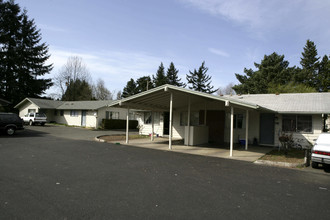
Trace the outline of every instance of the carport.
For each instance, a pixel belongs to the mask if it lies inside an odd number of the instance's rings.
[[[126,143],[129,143],[129,129],[128,131],[129,115],[130,109],[135,109],[151,111],[152,112],[151,116],[153,119],[154,112],[169,112],[169,143],[168,148],[172,150],[173,124],[173,111],[183,110],[183,109],[187,111],[187,126],[185,126],[185,138],[187,138],[185,144],[189,146],[192,145],[191,138],[194,135],[202,135],[199,133],[193,133],[190,123],[191,111],[192,106],[199,109],[204,112],[203,118],[199,118],[200,122],[206,127],[209,109],[220,109],[230,111],[230,157],[233,157],[233,150],[234,142],[233,138],[234,126],[234,115],[235,109],[240,109],[246,111],[245,150],[248,150],[249,119],[249,111],[258,109],[259,105],[244,103],[229,97],[217,96],[195,91],[166,84],[162,86],[128,97],[113,103],[108,107],[115,107],[126,108],[127,110]],[[152,118],[152,134],[154,133],[154,121]],[[154,135],[151,135],[151,141],[153,141]],[[224,123],[224,121],[220,121],[218,123]]]

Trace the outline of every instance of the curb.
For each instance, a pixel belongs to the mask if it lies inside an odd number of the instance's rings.
[[[296,163],[280,162],[264,160],[258,160],[253,163],[258,164],[259,164],[271,166],[276,166],[283,167],[294,168],[298,166],[302,166],[305,164],[303,163]]]
[[[99,138],[103,136],[98,136],[94,138],[95,141],[102,142],[107,142],[104,140]]]

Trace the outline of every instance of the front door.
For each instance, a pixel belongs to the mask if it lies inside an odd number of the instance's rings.
[[[206,120],[206,124],[209,128],[209,142],[212,143],[218,143],[222,144],[224,142],[224,138],[225,118],[225,112],[223,111],[211,110],[207,110]]]
[[[86,125],[86,112],[84,109],[82,112],[81,122],[81,126],[85,127]]]
[[[274,114],[270,113],[264,113],[260,114],[260,144],[274,145]]]
[[[163,134],[165,135],[169,135],[169,112],[164,112],[163,125],[164,126],[163,129]]]

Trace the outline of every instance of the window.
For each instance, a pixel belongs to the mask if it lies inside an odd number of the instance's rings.
[[[56,110],[54,110],[54,116],[57,116],[58,115],[58,111]]]
[[[28,113],[35,113],[36,111],[36,109],[28,109]]]
[[[241,114],[234,114],[234,126],[235,130],[236,128],[238,129],[242,129],[243,125],[243,115]]]
[[[64,114],[64,110],[60,110],[60,116],[63,116]]]
[[[152,113],[150,112],[144,112],[144,124],[150,124],[152,123],[152,119],[154,120],[154,124],[159,125],[160,121],[160,113],[158,112],[153,112],[153,119],[152,117]]]
[[[297,118],[297,132],[312,132],[312,116],[308,115],[298,115]]]
[[[151,124],[152,121],[151,112],[144,112],[144,124]]]
[[[119,112],[107,111],[106,112],[106,119],[119,119]]]
[[[199,122],[199,112],[191,112],[190,115],[190,126],[196,126],[200,125]],[[188,125],[187,121],[188,123],[188,112],[181,112],[180,115],[180,126],[186,126]]]
[[[70,116],[73,117],[78,117],[78,111],[74,110],[71,110],[70,112]]]
[[[282,131],[287,132],[292,132],[296,131],[296,116],[294,115],[283,115],[282,120]]]
[[[285,132],[312,132],[312,116],[310,115],[283,115],[282,120],[282,130]]]
[[[133,113],[129,113],[129,120],[136,120],[137,119],[136,114]]]

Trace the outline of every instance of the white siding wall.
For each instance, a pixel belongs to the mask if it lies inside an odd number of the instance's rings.
[[[120,112],[119,113],[119,119],[126,120],[127,113],[127,109],[123,108],[114,108],[108,107],[105,107],[98,109],[97,116],[97,127],[100,127],[102,123],[102,120],[106,118],[106,111]],[[129,111],[132,112],[132,110]]]
[[[259,142],[259,136],[260,130],[259,132],[259,127],[260,121],[259,123],[260,116],[259,112],[251,110],[249,110],[249,127],[248,144],[252,144],[255,137]],[[234,143],[238,143],[240,139],[241,140],[245,140],[246,126],[246,110],[238,109],[239,108],[234,108],[234,114],[242,114],[243,116],[243,124],[241,129],[238,128],[234,129],[234,135],[233,137]],[[230,110],[226,108],[225,121],[225,134],[224,141],[227,143],[231,142],[230,141]]]
[[[37,113],[39,111],[39,107],[36,105],[29,102],[28,102],[22,106],[19,110],[19,116],[21,117],[25,116],[28,112],[28,109],[35,109]]]
[[[139,133],[142,135],[148,135],[152,133],[152,124],[144,124],[144,112],[139,112],[135,115],[137,115],[137,119],[139,124]],[[154,132],[156,135],[163,136],[163,135],[164,117],[162,112],[159,113],[160,117],[159,122],[157,125],[155,122],[154,127]]]
[[[321,132],[322,133],[323,122],[322,115],[320,114],[318,115],[312,115],[312,131],[311,133],[293,132],[293,139],[303,146],[307,147],[311,145],[308,143],[314,144],[314,139],[318,139],[317,138]],[[275,125],[275,146],[280,146],[280,143],[278,139],[281,134],[282,130],[282,115],[278,115],[278,124]]]

